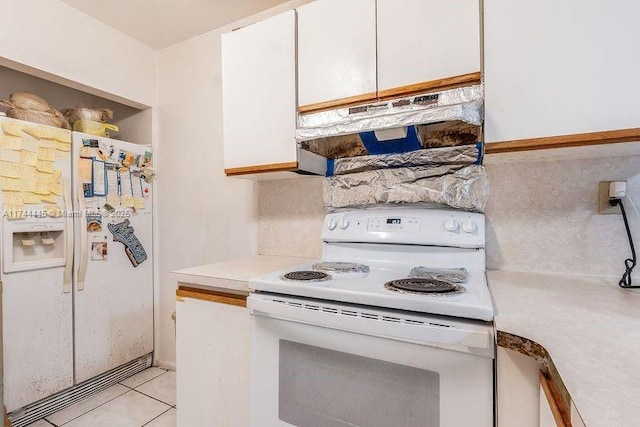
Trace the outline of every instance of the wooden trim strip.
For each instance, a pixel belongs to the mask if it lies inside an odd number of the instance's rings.
[[[377,93],[373,92],[355,96],[317,103],[299,106],[298,111],[302,114],[314,113],[339,108],[343,108],[365,103],[373,102],[377,102]]]
[[[328,101],[317,103],[299,106],[298,111],[302,114],[314,113],[339,108],[344,108],[366,103],[377,102],[395,98],[423,93],[428,93],[452,89],[481,83],[481,71],[472,73],[439,79],[388,89],[381,91]]]
[[[417,94],[442,91],[481,83],[481,71],[467,74],[423,82],[405,86],[379,91],[378,96],[378,100],[384,100]]]
[[[225,174],[228,176],[234,176],[251,174],[269,172],[275,172],[294,171],[298,169],[298,162],[288,162],[286,163],[280,163],[260,165],[232,168],[225,169]]]
[[[546,376],[541,370],[539,376],[541,386],[547,399],[549,405],[555,421],[558,427],[571,427],[570,414],[570,408],[565,408],[559,404],[559,400],[557,398],[557,392],[553,392],[555,388],[551,379]]]
[[[488,143],[485,144],[485,154],[493,154],[513,152],[561,148],[631,142],[640,142],[640,128],[625,129],[585,133],[536,138]]]
[[[179,286],[176,292],[176,297],[178,301],[182,298],[189,298],[237,306],[246,307],[246,303],[247,295],[244,295],[206,290]]]

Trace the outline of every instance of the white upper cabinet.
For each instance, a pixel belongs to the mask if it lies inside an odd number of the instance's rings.
[[[480,14],[480,0],[377,0],[378,83],[379,96],[385,96],[383,91],[410,85],[474,73],[479,73],[481,69]]]
[[[375,99],[377,90],[376,81],[376,0],[318,0],[298,8],[298,100],[301,112],[311,105],[341,100],[344,102],[346,98],[357,100]]]
[[[292,10],[222,36],[223,92],[223,117],[225,170],[261,166],[296,162],[295,130],[296,126],[296,56],[295,47],[296,13]]]
[[[602,1],[566,0],[562,1],[550,0],[527,1],[519,0],[484,0],[484,36],[485,120],[486,142],[494,142],[640,127],[638,100],[640,92],[640,57],[638,53],[640,2],[624,0]]]

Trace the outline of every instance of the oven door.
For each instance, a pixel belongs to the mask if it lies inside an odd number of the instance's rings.
[[[495,349],[491,325],[479,322],[464,322],[407,313],[265,294],[253,294],[247,299],[252,317],[251,422],[254,427],[296,426],[301,427],[340,427],[351,426],[374,427],[459,427],[464,426],[493,427],[493,359]]]

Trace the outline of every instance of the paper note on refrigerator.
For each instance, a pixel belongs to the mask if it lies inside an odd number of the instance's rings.
[[[56,149],[43,146],[39,147],[37,155],[39,160],[50,161],[55,161],[55,150]]]
[[[71,132],[67,130],[63,129],[56,129],[56,132],[55,139],[60,142],[70,144],[72,140],[71,137]]]
[[[135,204],[134,199],[132,195],[128,194],[129,195],[122,195],[120,199],[120,202],[121,206],[127,208],[127,207],[131,208],[135,207]]]
[[[116,208],[120,207],[120,196],[116,193],[109,193],[106,199],[106,203],[112,207],[112,208]]]
[[[53,181],[57,183],[57,182],[61,182],[62,172],[60,169],[54,169],[53,177]]]
[[[133,194],[134,198],[143,198],[143,193],[142,180],[139,174],[133,174],[132,176]]]
[[[31,136],[35,138],[40,139],[42,134],[41,131],[42,130],[38,127],[36,127],[28,126],[23,129],[24,132]]]
[[[20,164],[20,178],[24,180],[32,179],[35,180],[37,179],[38,175],[37,169],[35,167],[22,164]]]
[[[91,181],[92,175],[92,159],[84,159],[82,158],[78,160],[78,177],[80,181],[84,182]]]
[[[24,192],[28,192],[32,193],[35,192],[37,185],[37,179],[33,178],[29,179],[21,179],[20,182],[20,186],[22,191]]]
[[[50,183],[54,182],[54,177],[53,173],[47,173],[38,171],[36,176],[38,181],[45,182],[49,184]]]
[[[52,174],[53,174],[54,170],[54,162],[52,161],[38,160],[36,164],[36,167],[38,171],[47,173]]]
[[[20,137],[8,135],[3,135],[0,143],[0,147],[3,148],[13,150],[20,150],[22,146],[22,140]]]
[[[60,183],[50,183],[49,185],[49,189],[51,193],[58,196],[62,196],[64,191],[63,185]]]
[[[41,196],[45,196],[50,194],[49,186],[50,184],[49,182],[37,180],[36,185],[34,192],[35,193]]]
[[[31,139],[25,138],[25,139],[21,141],[21,150],[30,152],[35,153],[37,153],[40,146],[40,145],[39,141]]]
[[[4,205],[18,205],[23,204],[23,200],[22,193],[18,191],[3,191],[2,194],[2,198]]]
[[[22,190],[21,181],[19,178],[15,178],[5,177],[0,176],[0,189],[3,191],[18,191]]]
[[[21,152],[19,151],[11,150],[3,148],[0,148],[0,161],[3,161],[15,163],[20,163],[21,159]]]
[[[24,125],[18,122],[14,122],[6,121],[1,124],[3,133],[9,135],[16,136],[20,137]]]
[[[52,140],[56,138],[57,133],[57,129],[50,127],[46,126],[42,126],[38,128],[38,132],[40,136],[41,139]]]
[[[92,171],[92,176],[93,192],[94,196],[106,196],[107,192],[106,171],[105,166],[105,162],[98,160],[93,160]]]
[[[132,176],[129,170],[127,169],[119,173],[120,185],[120,195],[123,196],[127,195],[133,197],[133,193]],[[121,200],[122,205],[125,206],[124,202],[125,201]],[[131,207],[133,207],[133,201],[131,201]]]
[[[56,141],[55,145],[55,149],[62,152],[70,152],[71,150],[71,146],[70,144],[57,141]]]
[[[23,150],[21,151],[20,152],[20,162],[26,165],[35,167],[37,163],[38,159],[37,153]]]
[[[19,164],[6,162],[4,161],[0,161],[0,176],[14,178],[21,178],[21,168]]]
[[[24,204],[40,204],[41,200],[39,196],[32,192],[27,191],[23,191],[22,193],[22,197]]]
[[[134,198],[134,208],[139,210],[144,209],[145,209],[145,199],[143,198],[136,198],[138,197]]]
[[[107,177],[107,190],[109,195],[119,195],[119,178],[117,169],[115,164],[106,164],[105,168]]]
[[[58,201],[58,197],[52,194],[47,194],[49,195],[39,195],[40,198],[43,203],[54,204],[56,204]]]

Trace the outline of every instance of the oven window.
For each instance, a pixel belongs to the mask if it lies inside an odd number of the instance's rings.
[[[439,398],[439,374],[434,372],[288,341],[279,340],[279,420],[299,427],[343,427],[347,426],[386,427],[440,427]]]

